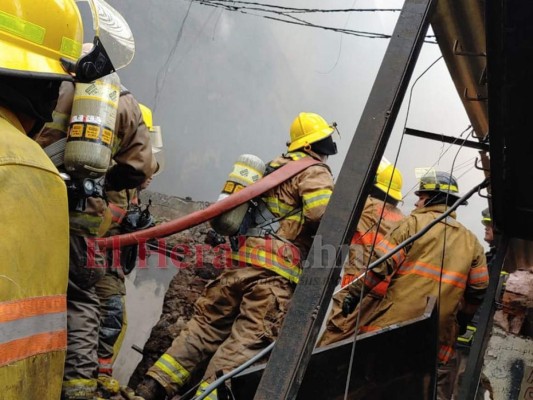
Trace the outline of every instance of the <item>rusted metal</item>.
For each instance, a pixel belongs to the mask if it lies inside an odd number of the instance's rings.
[[[297,287],[278,340],[257,391],[256,400],[293,399],[297,394],[314,347],[319,330],[340,273],[340,266],[346,253],[345,248],[353,234],[398,113],[428,28],[430,19],[436,0],[407,0],[400,15],[373,87],[336,183],[335,189],[306,261],[304,273]]]

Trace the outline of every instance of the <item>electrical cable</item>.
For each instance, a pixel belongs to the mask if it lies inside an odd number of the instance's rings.
[[[389,182],[384,202],[386,203],[389,193],[392,181],[403,143],[413,95],[414,89],[419,81],[442,57],[442,54],[426,68],[416,79],[411,87],[404,125],[400,141],[393,164],[393,173]],[[354,330],[355,334],[353,339],[349,364],[346,381],[344,396],[344,400],[347,400],[351,378],[351,371],[352,371],[355,358],[356,338],[359,327],[361,313],[358,313],[357,316]],[[365,278],[368,271],[370,261],[372,258],[377,240],[377,235],[375,235],[370,250],[365,271],[363,275]],[[379,231],[383,217],[385,207],[383,207],[378,221],[378,226],[375,232]],[[364,288],[360,294],[359,303],[361,303],[364,296]]]
[[[391,38],[391,35],[386,34],[362,31],[343,29],[315,24],[293,16],[289,14],[300,13],[329,12],[358,12],[371,11],[375,12],[380,11],[401,11],[398,9],[340,9],[336,10],[330,9],[300,9],[262,4],[258,3],[233,1],[227,0],[191,0],[201,5],[225,9],[226,10],[286,23],[315,28],[318,28],[365,38],[377,38],[386,39]],[[254,5],[254,7],[234,5],[237,3]],[[436,41],[425,40],[426,43],[436,44]],[[268,8],[255,7],[255,5],[257,5]],[[435,36],[431,35],[426,38],[431,38]],[[256,14],[255,12],[264,13],[262,14]],[[226,2],[231,4],[225,4]]]

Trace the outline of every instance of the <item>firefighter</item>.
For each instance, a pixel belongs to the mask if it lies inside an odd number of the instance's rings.
[[[454,390],[454,398],[457,398],[463,379],[464,371],[465,371],[471,346],[475,338],[479,316],[479,310],[467,326],[466,330],[457,338],[456,347],[457,369]],[[485,227],[484,240],[489,246],[489,251],[485,253],[488,265],[490,270],[491,263],[496,251],[492,221],[489,208],[485,208],[482,212],[481,224]],[[485,398],[485,394],[489,394],[489,398],[493,398],[492,387],[490,381],[486,375],[482,372],[480,377],[480,381],[476,395],[476,400],[481,400]],[[498,302],[502,302],[503,291],[508,273],[501,270],[500,278],[501,282],[499,287],[501,291],[496,297]]]
[[[113,377],[113,363],[120,349],[127,325],[125,303],[126,287],[124,281],[125,275],[129,274],[135,266],[138,253],[138,245],[132,245],[107,250],[107,266],[104,277],[96,283],[96,292],[100,301],[100,322],[98,352],[98,381],[101,395],[112,395],[117,393],[119,389],[119,383]],[[137,188],[118,191],[109,190],[106,192],[108,203],[112,216],[112,224],[106,235],[110,236],[145,229],[153,225],[153,218],[149,213],[148,206],[142,211],[139,196],[140,192],[150,185],[153,175],[151,175]],[[144,123],[152,135],[156,130],[152,123],[152,111],[147,107],[139,103]],[[154,147],[152,147],[152,169],[155,175],[160,172],[160,167],[156,160]]]
[[[66,292],[68,272],[68,211],[65,185],[56,168],[40,147],[31,139],[52,116],[61,81],[73,79],[62,67],[63,58],[75,64],[81,53],[83,30],[81,18],[74,0],[13,0],[0,2],[0,174],[1,178],[0,201],[0,229],[2,236],[0,244],[0,372],[1,398],[6,400],[39,399],[55,400],[59,398],[66,345]]]
[[[402,186],[403,180],[400,171],[383,159],[378,168],[374,183],[358,223],[357,230],[352,239],[349,252],[349,258],[344,270],[341,287],[345,287],[357,276],[365,271],[373,247],[383,239],[384,235],[404,217],[397,205],[402,199]],[[332,300],[332,308],[326,325],[326,329],[319,343],[319,347],[336,342],[351,336],[354,332],[357,313],[352,313],[346,317],[342,314],[342,303],[347,293],[347,288],[334,296]],[[366,312],[370,312],[379,302],[386,292],[388,279],[374,288],[370,294],[366,297],[362,306]]]
[[[362,293],[366,294],[387,277],[388,272],[393,271],[393,275],[384,298],[371,314],[361,313],[361,331],[366,332],[388,326],[420,316],[425,308],[428,295],[439,298],[439,335],[437,399],[451,399],[454,378],[452,365],[448,364],[453,355],[456,337],[464,331],[468,323],[483,300],[488,283],[489,277],[483,248],[473,233],[468,230],[456,220],[456,214],[452,213],[448,218],[436,225],[407,249],[402,249],[377,267],[367,273],[364,279],[355,282],[349,287],[350,295],[346,296],[343,305],[345,314],[353,312]],[[420,178],[419,190],[415,192],[419,199],[415,204],[416,209],[385,237],[376,247],[372,260],[376,260],[390,251],[400,243],[414,235],[441,214],[460,197],[457,183],[454,177],[448,173],[438,171]]]
[[[233,265],[224,270],[221,275],[209,284],[195,305],[195,314],[169,348],[149,370],[144,380],[137,388],[136,393],[147,400],[171,397],[188,382],[197,367],[204,361],[211,358],[197,392],[198,395],[215,379],[217,374],[229,372],[262,350],[276,338],[293,292],[301,273],[301,262],[306,256],[333,189],[333,179],[329,168],[325,163],[329,155],[337,154],[336,145],[331,136],[335,129],[320,116],[313,113],[300,113],[291,124],[288,152],[270,162],[266,171],[272,171],[298,159],[310,157],[322,162],[311,166],[278,186],[262,194],[260,198],[271,215],[262,235],[259,228],[251,228],[239,242],[239,247],[232,253]],[[217,391],[210,393],[211,400],[217,398]],[[279,222],[277,229],[272,225]]]
[[[69,279],[67,295],[68,318],[67,323],[68,344],[65,365],[62,395],[64,399],[92,399],[95,395],[97,387],[96,375],[98,367],[98,359],[97,354],[100,307],[95,285],[105,274],[106,259],[104,253],[97,248],[91,238],[104,236],[111,223],[111,213],[104,198],[97,196],[87,197],[83,210],[75,209],[69,203],[70,244]],[[120,93],[112,152],[114,165],[106,172],[104,189],[118,191],[135,188],[147,179],[152,173],[152,156],[149,132],[143,121],[140,108],[133,95],[123,87]],[[67,81],[61,85],[59,100],[53,115],[54,120],[45,126],[37,140],[44,148],[60,139],[66,137],[73,101],[75,86]]]

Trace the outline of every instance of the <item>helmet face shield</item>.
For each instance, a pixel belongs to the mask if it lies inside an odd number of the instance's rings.
[[[127,23],[121,15],[112,7],[103,0],[77,0],[78,3],[86,2],[89,4],[93,21],[93,27],[95,34],[92,50],[78,59],[79,60],[75,63],[62,59],[63,66],[67,72],[74,76],[77,81],[84,82],[89,82],[111,73],[129,64],[133,58],[135,51],[135,46],[132,33]]]

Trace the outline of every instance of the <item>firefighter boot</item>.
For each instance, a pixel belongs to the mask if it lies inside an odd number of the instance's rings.
[[[155,380],[147,376],[143,380],[137,387],[135,391],[136,395],[140,396],[145,400],[162,400],[166,398],[166,392],[162,386]]]

